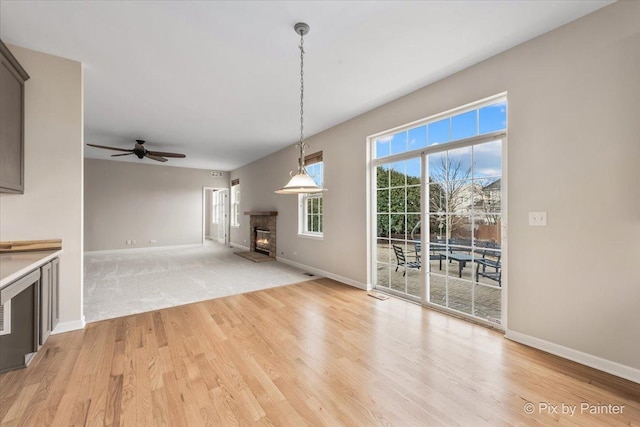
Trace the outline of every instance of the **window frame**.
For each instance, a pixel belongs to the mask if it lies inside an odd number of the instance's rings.
[[[377,233],[378,229],[377,216],[378,212],[377,199],[378,194],[376,168],[385,164],[408,160],[419,156],[422,160],[422,185],[428,183],[427,155],[480,144],[498,139],[502,140],[501,159],[502,164],[501,181],[501,224],[502,286],[480,284],[488,288],[499,288],[501,292],[500,312],[501,310],[501,321],[499,325],[489,320],[435,304],[429,301],[426,293],[430,290],[424,285],[427,269],[420,269],[422,279],[421,297],[409,297],[391,288],[383,288],[384,292],[414,301],[428,307],[433,307],[445,312],[450,313],[499,330],[507,330],[508,271],[507,248],[508,243],[507,184],[508,169],[507,154],[509,119],[507,111],[505,129],[486,132],[473,136],[393,154],[377,157],[377,141],[382,138],[389,137],[404,131],[409,131],[415,128],[498,103],[503,100],[508,105],[507,92],[500,94],[428,117],[387,130],[367,137],[367,160],[369,164],[367,172],[367,252],[367,277],[368,283],[377,283]],[[421,261],[425,265],[429,262],[423,251]],[[426,248],[426,242],[423,236],[420,243]],[[425,211],[425,207],[421,206],[421,216]],[[423,194],[422,205],[425,199]]]
[[[305,193],[298,195],[298,236],[301,237],[322,240],[324,236],[324,200],[323,193]],[[322,152],[318,152],[305,156],[305,167],[313,170],[318,165],[322,166],[320,170],[321,175],[318,182],[313,172],[309,173],[321,188],[324,180],[324,164]],[[320,207],[315,213],[310,213],[308,207],[310,200],[315,200],[319,201]],[[318,230],[309,230],[309,219],[313,225],[313,216],[317,217]]]
[[[231,182],[231,199],[230,203],[231,209],[230,227],[237,228],[241,227],[240,226],[240,183],[239,178]]]

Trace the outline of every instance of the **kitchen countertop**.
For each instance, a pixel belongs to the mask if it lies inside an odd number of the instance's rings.
[[[0,254],[0,289],[19,278],[32,271],[51,260],[59,256],[63,250],[50,250],[48,251],[20,252],[16,253],[8,253]]]

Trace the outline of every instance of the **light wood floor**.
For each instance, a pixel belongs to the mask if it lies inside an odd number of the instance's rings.
[[[0,375],[0,419],[3,425],[155,425],[345,425],[354,426],[375,425],[461,425],[465,426],[528,425],[640,425],[640,386],[506,340],[500,333],[393,298],[383,301],[366,296],[365,292],[326,279],[322,279],[89,324],[85,330],[52,336],[29,368]],[[580,414],[580,403],[625,405],[621,416]],[[579,406],[574,416],[538,412],[539,402]],[[534,402],[534,415],[525,414],[525,403]]]

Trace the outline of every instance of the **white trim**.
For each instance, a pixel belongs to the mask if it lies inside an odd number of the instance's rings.
[[[250,248],[242,245],[231,242],[231,243],[228,244],[232,247],[234,247],[240,249],[247,250],[245,251],[250,251]]]
[[[323,234],[316,234],[300,233],[301,232],[297,233],[297,235],[298,237],[310,239],[315,240],[323,240]]]
[[[508,279],[509,265],[509,238],[508,187],[509,183],[508,174],[508,135],[502,139],[502,156],[501,160],[502,164],[501,185],[501,219],[502,223],[501,238],[501,268],[502,272],[501,279],[501,322],[503,330],[508,330],[508,313],[509,309],[508,302],[508,295],[509,283]],[[507,129],[508,131],[509,109],[509,104],[507,100],[507,110],[506,115],[507,119]]]
[[[587,366],[640,384],[640,369],[635,368],[628,366],[596,356],[573,349],[551,342],[526,334],[511,330],[507,330],[505,334],[505,338],[561,357]]]
[[[123,253],[130,252],[143,252],[159,250],[170,249],[183,249],[201,247],[203,246],[202,242],[197,244],[174,245],[164,246],[142,247],[134,248],[106,250],[92,251],[85,251],[84,254],[86,255],[109,254]]]
[[[63,322],[58,323],[58,324],[51,333],[53,335],[72,331],[84,329],[85,325],[86,325],[85,316],[82,316],[82,318],[78,320]]]
[[[276,260],[285,264],[290,265],[309,272],[314,274],[318,276],[326,277],[363,290],[371,290],[371,286],[361,282],[352,279],[319,269],[302,264],[285,258],[278,257]]]

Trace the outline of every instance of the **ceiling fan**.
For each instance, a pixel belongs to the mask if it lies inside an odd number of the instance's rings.
[[[125,156],[135,154],[140,159],[146,157],[150,159],[162,162],[169,160],[165,157],[176,158],[186,158],[185,154],[147,150],[143,145],[146,141],[142,140],[136,140],[136,143],[133,149],[128,149],[92,144],[86,144],[89,146],[98,148],[124,152],[123,154],[115,154],[110,157]]]

